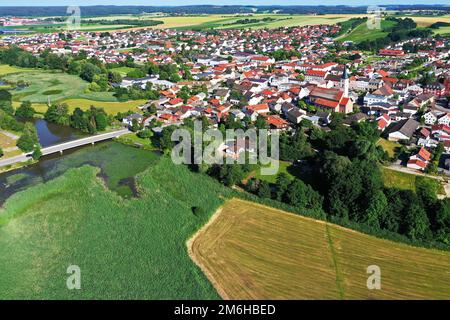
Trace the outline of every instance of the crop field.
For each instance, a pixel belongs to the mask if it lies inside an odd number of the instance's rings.
[[[446,22],[450,23],[450,15],[445,15],[443,16],[430,17],[418,16],[411,16],[410,18],[414,20],[420,28],[421,27],[427,27],[434,23],[441,21],[442,22]]]
[[[175,166],[168,157],[161,157],[148,163],[149,167],[137,176],[139,199],[125,199],[109,189],[97,175],[99,170],[90,166],[70,169],[57,178],[15,194],[7,200],[0,212],[0,299],[16,298],[49,299],[219,299],[217,293],[204,275],[189,257],[186,246],[187,239],[209,220],[210,216],[223,202],[222,197],[227,197],[230,191],[209,177],[190,172],[186,166]],[[66,286],[67,275],[66,271],[69,265],[77,265],[81,268],[82,290],[68,290]],[[201,207],[201,211],[193,213],[192,207]]]
[[[189,243],[192,257],[207,275],[223,298],[230,299],[450,299],[450,252],[439,251],[413,247],[376,238],[334,225],[292,214],[257,204],[237,199],[233,199],[226,202],[207,225],[199,231]],[[366,284],[368,276],[366,267],[377,264],[381,270],[381,290],[368,290]]]
[[[344,15],[330,14],[318,16],[310,15],[293,15],[271,14],[257,14],[250,16],[222,15],[210,15],[206,21],[197,20],[196,17],[192,17],[187,24],[171,25],[169,21],[164,19],[171,19],[173,18],[157,19],[165,22],[165,24],[155,26],[155,28],[167,28],[190,29],[195,29],[199,30],[204,29],[228,29],[251,28],[256,29],[267,28],[274,29],[272,28],[299,26],[321,24],[334,24],[345,21],[353,17],[365,16],[363,15]],[[243,24],[235,23],[239,20],[243,20],[244,19],[255,19],[260,21],[253,23]],[[265,18],[273,19],[268,21],[261,21]],[[204,19],[205,15],[200,18]]]
[[[320,24],[333,24],[347,20],[353,17],[366,16],[364,15],[338,14],[329,14],[317,16],[315,15],[297,15],[275,14],[265,13],[263,14],[244,15],[228,14],[195,15],[177,16],[139,15],[127,15],[92,18],[89,20],[94,20],[99,19],[103,20],[126,19],[133,19],[144,20],[148,19],[162,21],[164,24],[148,27],[133,27],[129,29],[155,28],[159,29],[163,28],[194,29],[198,30],[215,28],[219,29],[242,28],[272,28],[298,26]],[[254,19],[261,20],[265,18],[271,18],[271,21],[259,21],[254,23],[242,24],[235,23],[239,20],[246,19]],[[120,26],[116,26],[116,29],[121,30]]]

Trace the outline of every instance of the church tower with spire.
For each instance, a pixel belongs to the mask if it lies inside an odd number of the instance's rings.
[[[347,67],[345,64],[343,74],[340,83],[340,85],[344,92],[344,97],[348,97],[349,91],[349,76]]]

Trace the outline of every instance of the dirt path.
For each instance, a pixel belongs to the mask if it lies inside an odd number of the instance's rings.
[[[10,138],[14,140],[18,140],[20,137],[12,133],[2,130],[0,130],[0,134],[1,133]]]

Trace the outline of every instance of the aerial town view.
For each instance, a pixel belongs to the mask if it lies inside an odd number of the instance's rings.
[[[312,1],[195,2],[103,1],[5,1],[0,3],[0,300],[168,300],[172,301],[287,300],[450,300],[450,5],[447,1],[323,1],[320,6]],[[210,311],[182,306],[171,314],[208,316]],[[275,304],[257,312],[276,315]],[[247,310],[235,306],[230,310],[239,314]]]

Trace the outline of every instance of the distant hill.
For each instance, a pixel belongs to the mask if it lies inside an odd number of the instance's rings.
[[[218,14],[251,13],[257,12],[270,11],[275,11],[286,14],[339,14],[349,13],[358,14],[367,12],[367,6],[359,6],[355,7],[345,6],[251,6],[239,6],[233,5],[227,6],[205,5],[179,6],[116,6],[109,5],[105,6],[82,6],[81,9],[83,16],[102,16],[116,14],[136,14],[161,12],[169,14]],[[0,16],[62,16],[66,15],[67,6],[50,6],[46,7],[40,6],[22,6],[18,7],[6,6],[0,6]],[[450,12],[450,7],[443,5],[383,5],[389,10],[444,10]]]

